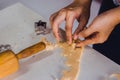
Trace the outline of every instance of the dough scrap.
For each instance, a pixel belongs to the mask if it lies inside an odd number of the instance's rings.
[[[63,49],[62,53],[62,57],[63,56],[66,58],[65,65],[71,69],[69,70],[63,70],[63,72],[62,76],[60,80],[77,80],[79,71],[80,71],[80,59],[83,49],[83,47],[79,48],[75,48],[75,43],[71,44],[73,45],[68,45],[65,41],[64,43],[60,43],[59,46]]]
[[[47,39],[43,37],[41,40],[42,43],[43,41],[46,45],[46,51],[49,51],[55,49],[58,45],[50,42],[48,41],[47,40]]]
[[[62,76],[60,80],[77,80],[80,69],[80,58],[83,51],[83,47],[77,48],[75,48],[75,43],[72,43],[72,45],[68,45],[68,43],[66,42],[53,44],[49,42],[44,38],[43,37],[41,41],[45,42],[46,46],[46,50],[52,50],[56,47],[59,47],[63,49],[61,50],[63,50],[61,54],[62,54],[62,56],[66,58],[65,64],[69,69],[70,70],[66,69],[68,70],[63,70],[62,73],[63,71]]]
[[[109,77],[113,77],[118,79],[116,80],[120,80],[120,74],[115,73],[117,74],[113,74]]]

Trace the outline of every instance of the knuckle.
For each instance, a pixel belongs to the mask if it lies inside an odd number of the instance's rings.
[[[74,16],[74,11],[70,10],[67,10],[67,14],[70,18],[70,16]]]
[[[60,15],[66,12],[66,9],[61,9],[58,14]]]
[[[58,14],[60,16],[64,14],[65,14],[67,19],[68,19],[72,16],[73,18],[75,16],[75,12],[73,10],[65,9],[61,9]]]
[[[73,16],[74,12],[73,10],[66,9],[62,9],[59,11],[59,15],[61,15],[65,13],[67,14],[65,15],[71,15],[72,14]]]
[[[52,20],[54,18],[56,13],[55,13],[51,15],[49,19]]]
[[[53,18],[52,14],[49,19],[51,22]]]
[[[70,14],[74,14],[74,11],[70,10],[68,10],[67,13]]]
[[[65,28],[66,30],[70,30],[70,27],[66,25]]]

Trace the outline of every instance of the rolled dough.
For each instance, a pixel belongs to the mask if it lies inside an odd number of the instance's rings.
[[[70,70],[63,70],[62,76],[60,80],[77,80],[80,69],[80,58],[83,51],[83,47],[77,48],[75,48],[75,43],[71,44],[73,45],[68,45],[65,41],[64,43],[60,43],[59,46],[63,49],[62,53],[62,57],[63,55],[66,59],[65,64],[69,69]]]

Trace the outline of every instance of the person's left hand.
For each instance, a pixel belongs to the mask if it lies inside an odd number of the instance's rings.
[[[86,1],[78,0],[74,0],[73,3],[72,3],[69,5],[56,12],[50,16],[50,22],[53,33],[58,42],[60,41],[59,28],[60,24],[64,21],[66,22],[65,25],[66,38],[68,43],[71,44],[72,42],[72,30],[74,22],[76,19],[79,23],[79,24],[77,28],[74,33],[74,36],[76,36],[86,25],[88,21],[90,14],[90,10],[91,0],[84,0]]]
[[[120,21],[119,18],[120,20],[120,18],[118,10],[120,9],[117,8],[115,9],[113,9],[103,13],[103,14],[100,15],[95,18],[88,28],[80,32],[78,35],[79,38],[83,38],[85,39],[76,45],[78,47],[87,45],[92,44],[102,43],[106,41],[108,38],[110,34],[114,28]]]

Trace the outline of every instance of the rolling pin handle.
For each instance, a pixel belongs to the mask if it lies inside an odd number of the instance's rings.
[[[17,54],[16,55],[17,58],[20,59],[28,57],[34,54],[39,52],[40,51],[44,50],[46,48],[46,44],[44,42],[40,42],[36,44],[25,49],[21,51]]]

